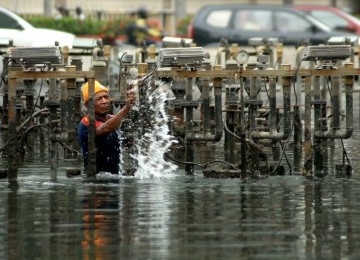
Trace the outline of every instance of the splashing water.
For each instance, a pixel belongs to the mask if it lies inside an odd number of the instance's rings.
[[[173,176],[178,167],[174,164],[164,159],[164,154],[168,151],[172,144],[177,142],[172,135],[169,134],[169,129],[168,125],[169,117],[166,112],[165,102],[170,99],[169,95],[164,90],[161,86],[147,96],[147,102],[149,105],[146,112],[148,118],[151,118],[151,125],[139,139],[135,140],[135,151],[130,155],[137,164],[137,168],[135,173],[135,177],[140,178],[152,178]]]

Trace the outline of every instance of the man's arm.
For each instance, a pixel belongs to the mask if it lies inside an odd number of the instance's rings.
[[[96,129],[96,136],[108,135],[114,131],[118,128],[120,124],[122,119],[126,116],[131,109],[135,102],[135,95],[132,90],[129,90],[126,94],[125,104],[123,108],[117,113],[112,117],[105,122],[99,125]]]

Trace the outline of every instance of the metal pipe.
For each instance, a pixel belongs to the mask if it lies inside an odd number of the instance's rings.
[[[240,65],[239,73],[240,77],[239,79],[240,81],[240,130],[241,152],[240,150],[241,156],[241,176],[245,178],[246,172],[247,162],[246,153],[247,155],[246,142],[246,137],[245,116],[245,112],[244,91],[244,79],[242,75],[244,69],[242,65]]]
[[[50,122],[50,126],[51,136],[49,144],[49,151],[50,171],[51,179],[56,179],[57,177],[57,166],[58,152],[57,148],[56,139],[57,123],[55,123],[55,122],[57,118],[57,105],[53,105],[56,101],[56,79],[54,78],[50,78],[49,81],[49,100],[50,116],[49,118]]]
[[[34,88],[35,82],[32,80],[24,80],[25,89],[26,103],[26,115],[28,118],[31,114],[33,110],[34,106]]]
[[[336,76],[335,76],[331,78],[331,88],[332,100],[331,98],[332,104],[332,128],[335,129],[340,129],[340,77]]]
[[[277,59],[276,65],[276,69],[280,68],[281,63],[282,65],[283,53],[283,43],[277,43],[276,47]]]
[[[225,120],[228,130],[234,133],[236,126],[236,119],[238,116],[237,108],[238,109],[237,97],[236,95],[238,91],[238,86],[234,82],[239,78],[237,73],[233,79],[228,78],[224,81],[225,85],[225,108],[226,116]],[[228,162],[234,163],[236,159],[235,158],[235,145],[236,141],[234,136],[226,131],[224,137],[224,144],[225,160]],[[226,70],[234,68],[239,68],[239,66],[234,59],[230,60],[226,60],[225,68]],[[235,45],[230,45],[234,48],[235,48]]]
[[[270,79],[269,77],[269,107],[270,105],[269,120],[270,132],[276,132],[277,130],[277,120],[276,101],[276,79],[275,77],[271,77]]]
[[[345,129],[341,130],[338,128],[333,128],[326,131],[322,131],[322,130],[317,128],[314,134],[314,136],[318,138],[337,139],[347,139],[351,137],[353,132],[353,94],[354,76],[352,75],[348,75],[344,77],[344,78],[346,106],[346,125]],[[345,64],[346,69],[347,68],[353,68],[354,65],[351,63]],[[335,106],[335,109],[340,109]],[[341,123],[336,123],[339,124]]]
[[[317,131],[321,128],[321,108],[320,82],[320,76],[315,76],[313,80],[313,95],[314,113],[314,130]]]
[[[184,117],[185,119],[184,111],[184,107],[180,105],[179,104],[181,100],[182,102],[185,96],[185,87],[186,83],[184,78],[173,78],[172,82],[171,83],[171,89],[174,94],[175,98],[173,101],[169,100],[169,104],[175,103],[173,106],[173,117],[174,119],[173,124],[173,128],[177,135],[179,135],[183,137],[185,137],[185,132],[180,130],[184,130]]]
[[[217,142],[221,140],[222,135],[223,131],[222,112],[222,79],[220,78],[215,78],[213,83],[214,89],[215,112],[215,134],[213,135],[208,135],[207,141],[208,140],[209,140],[213,142]]]
[[[65,83],[65,81],[61,81],[60,84],[60,128],[63,129],[67,129],[68,127],[67,121],[68,107],[67,101],[68,99],[68,94],[67,89]]]
[[[8,143],[7,147],[8,165],[8,181],[15,181],[17,178],[17,172],[19,165],[20,158],[17,150],[19,144],[19,140],[17,137],[16,126],[17,128],[18,123],[16,120],[16,111],[15,113],[16,105],[16,77],[9,77],[8,96],[8,116],[9,122],[7,134],[7,139]],[[21,68],[17,67],[9,66],[9,72],[18,70]]]
[[[294,106],[294,142],[294,146],[299,146],[302,142],[302,126],[300,116],[300,110],[299,106]]]
[[[74,126],[78,123],[76,119],[75,102],[76,90],[76,79],[74,78],[68,78],[67,80],[66,78],[67,98],[68,109],[67,124],[67,144],[73,147],[79,148],[76,129]],[[74,66],[68,65],[70,66],[66,66],[67,73],[68,72],[72,72],[76,71],[76,67]]]
[[[94,101],[93,96],[94,98],[95,88],[94,84],[95,82],[95,78],[89,78],[89,88],[88,92],[89,99],[88,103],[89,121],[88,143],[88,164],[85,170],[87,177],[95,177],[96,173],[96,156],[95,135],[95,116]]]
[[[251,133],[256,132],[257,128],[257,120],[256,122],[258,106],[262,104],[262,101],[257,99],[257,86],[256,81],[257,83],[257,78],[255,77],[251,77],[250,80],[250,88],[249,101],[248,99],[249,105],[249,117],[250,131]]]
[[[202,106],[203,110],[203,125],[204,133],[210,133],[210,86],[209,82],[210,82],[209,78],[204,78],[202,81],[202,92],[203,102]]]
[[[215,111],[215,133],[213,134],[207,131],[207,132],[203,131],[202,133],[195,133],[192,131],[188,131],[189,127],[187,124],[186,129],[186,139],[190,141],[206,141],[217,142],[221,140],[223,131],[222,112],[222,78],[216,76],[213,80],[214,93]],[[192,119],[192,107],[187,107],[186,114],[187,119],[186,120],[188,125],[188,120],[190,120],[190,115],[188,116],[188,111],[191,111],[191,121]],[[221,65],[217,65],[213,67],[213,70],[221,70]],[[192,101],[192,93],[191,96],[191,100],[187,93],[186,95],[187,101]],[[186,93],[192,89],[187,89]]]
[[[280,140],[284,140],[288,138],[290,134],[291,130],[290,112],[290,108],[291,100],[290,102],[291,86],[291,77],[287,76],[282,77],[283,93],[283,110],[284,108],[283,131],[281,132],[277,132],[277,128],[271,127],[269,132],[263,131],[259,131],[255,128],[251,133],[251,137],[257,139],[265,139]],[[272,92],[276,91],[276,85],[273,81],[270,86]],[[290,65],[282,65],[282,69],[289,69]],[[276,98],[273,98],[271,106],[274,106],[274,102],[276,102]],[[252,127],[256,126],[256,122],[250,125]],[[256,114],[250,115],[251,117],[256,116]],[[254,120],[254,117],[249,119]],[[250,91],[251,94],[251,88]],[[274,124],[274,122],[271,123]],[[273,120],[275,119],[270,119]]]
[[[322,126],[322,121],[321,106],[323,102],[321,100],[321,94],[320,83],[321,77],[316,75],[313,79],[313,94],[314,116],[314,133],[313,146],[314,156],[313,160],[314,164],[314,170],[315,168],[317,174],[319,173],[318,171],[322,170],[323,166],[323,159],[321,151],[321,140],[315,134],[315,132],[320,130]],[[326,105],[326,100],[325,103]]]
[[[147,55],[147,51],[146,46],[141,46],[143,47],[138,47],[135,52],[135,63],[145,63],[146,57]]]
[[[222,65],[222,55],[224,51],[224,47],[220,47],[217,49],[216,58],[216,65]]]
[[[193,109],[191,106],[187,106],[185,110],[186,110],[185,123],[186,129],[185,144],[186,142],[185,153],[186,161],[189,162],[193,162],[194,160],[193,141],[195,141],[189,137],[193,135]],[[186,93],[185,95],[186,101],[192,101],[193,97],[192,92],[192,86],[193,78],[189,77],[190,78],[187,78],[185,89],[186,89]],[[186,164],[185,169],[186,174],[189,175],[193,175],[194,171],[194,166],[191,164]]]
[[[312,109],[311,100],[311,78],[312,77],[308,76],[304,79],[305,101],[304,126],[304,141],[303,145],[304,155],[304,165],[302,174],[306,176],[311,176],[313,171],[313,153],[311,139],[312,134],[311,127],[311,107]]]

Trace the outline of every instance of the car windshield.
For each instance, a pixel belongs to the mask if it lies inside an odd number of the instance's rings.
[[[0,28],[9,29],[23,30],[24,29],[32,29],[33,27],[30,23],[16,14],[6,9],[0,7]]]
[[[303,18],[303,17],[293,13],[287,12],[285,12],[281,10],[276,12],[275,22],[275,26],[278,31],[283,32],[304,32],[311,31],[312,24],[307,20]]]
[[[337,14],[322,10],[313,10],[315,11],[311,11],[311,15],[312,15],[318,19],[332,28],[335,28],[340,26],[342,27],[346,27],[347,25],[347,21],[343,18],[337,15]]]
[[[327,32],[331,32],[332,30],[332,28],[322,22],[311,15],[306,14],[307,18],[310,20],[324,31]]]
[[[19,23],[14,19],[6,14],[0,13],[0,28],[11,29],[19,29],[20,27]]]

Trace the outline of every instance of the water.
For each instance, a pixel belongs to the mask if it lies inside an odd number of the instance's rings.
[[[270,176],[243,181],[239,179],[210,179],[204,178],[201,171],[196,171],[195,176],[187,177],[180,166],[173,175],[162,177],[153,174],[149,178],[115,176],[104,173],[99,175],[97,180],[88,180],[82,176],[67,179],[65,172],[66,161],[59,165],[57,181],[50,181],[50,171],[46,165],[36,164],[28,164],[20,168],[17,185],[10,185],[6,179],[0,180],[0,259],[331,259],[358,259],[360,255],[360,191],[359,162],[357,158],[359,143],[359,132],[357,131],[352,140],[345,141],[354,171],[351,177],[340,176],[330,173],[323,178],[309,178],[298,175]],[[334,159],[339,163],[341,154]]]
[[[19,187],[10,188],[5,181],[1,181],[0,214],[0,259],[182,259],[330,259],[355,259],[359,258],[360,229],[359,178],[357,174],[350,178],[336,178],[332,175],[322,179],[305,178],[300,176],[283,176],[269,177],[244,183],[237,179],[204,179],[199,172],[193,177],[187,177],[179,171],[174,178],[155,178],[147,179],[101,176],[98,181],[90,182],[81,177],[70,179],[63,177],[52,183],[45,173],[34,172],[23,173],[19,179]]]
[[[236,179],[205,179],[200,168],[196,168],[195,176],[186,176],[183,165],[161,160],[154,152],[161,148],[165,151],[167,146],[149,147],[148,154],[139,149],[138,163],[141,169],[133,178],[102,173],[94,180],[89,180],[83,176],[68,178],[65,171],[67,166],[83,164],[79,159],[59,161],[57,180],[51,180],[47,154],[47,143],[44,137],[29,143],[33,151],[27,154],[25,163],[19,170],[18,183],[8,183],[7,179],[0,179],[0,259],[360,259],[360,162],[358,158],[360,143],[358,121],[353,137],[344,143],[354,170],[351,177],[335,172],[334,165],[342,162],[340,141],[335,141],[334,157],[329,160],[327,174],[322,178],[301,176],[297,171],[283,176],[261,176],[244,180]],[[208,160],[207,151],[211,157],[222,158],[222,144],[208,145],[196,155],[196,161],[204,163]],[[167,128],[162,125],[154,132],[149,132],[149,139]],[[146,168],[150,156],[157,162]],[[290,146],[287,152],[289,161],[293,160]],[[171,142],[171,137],[165,135],[165,139]],[[7,158],[1,158],[2,166]],[[41,164],[39,158],[46,161]]]
[[[152,120],[150,129],[146,130],[140,139],[135,140],[136,153],[131,155],[134,159],[136,161],[137,167],[135,174],[138,178],[163,177],[172,174],[176,171],[177,167],[174,163],[164,160],[164,154],[170,151],[171,146],[177,142],[173,136],[169,134],[170,131],[168,126],[169,116],[166,112],[165,103],[169,98],[166,92],[162,90],[161,86],[152,92],[151,88],[146,96],[149,107],[147,113],[147,117]]]

